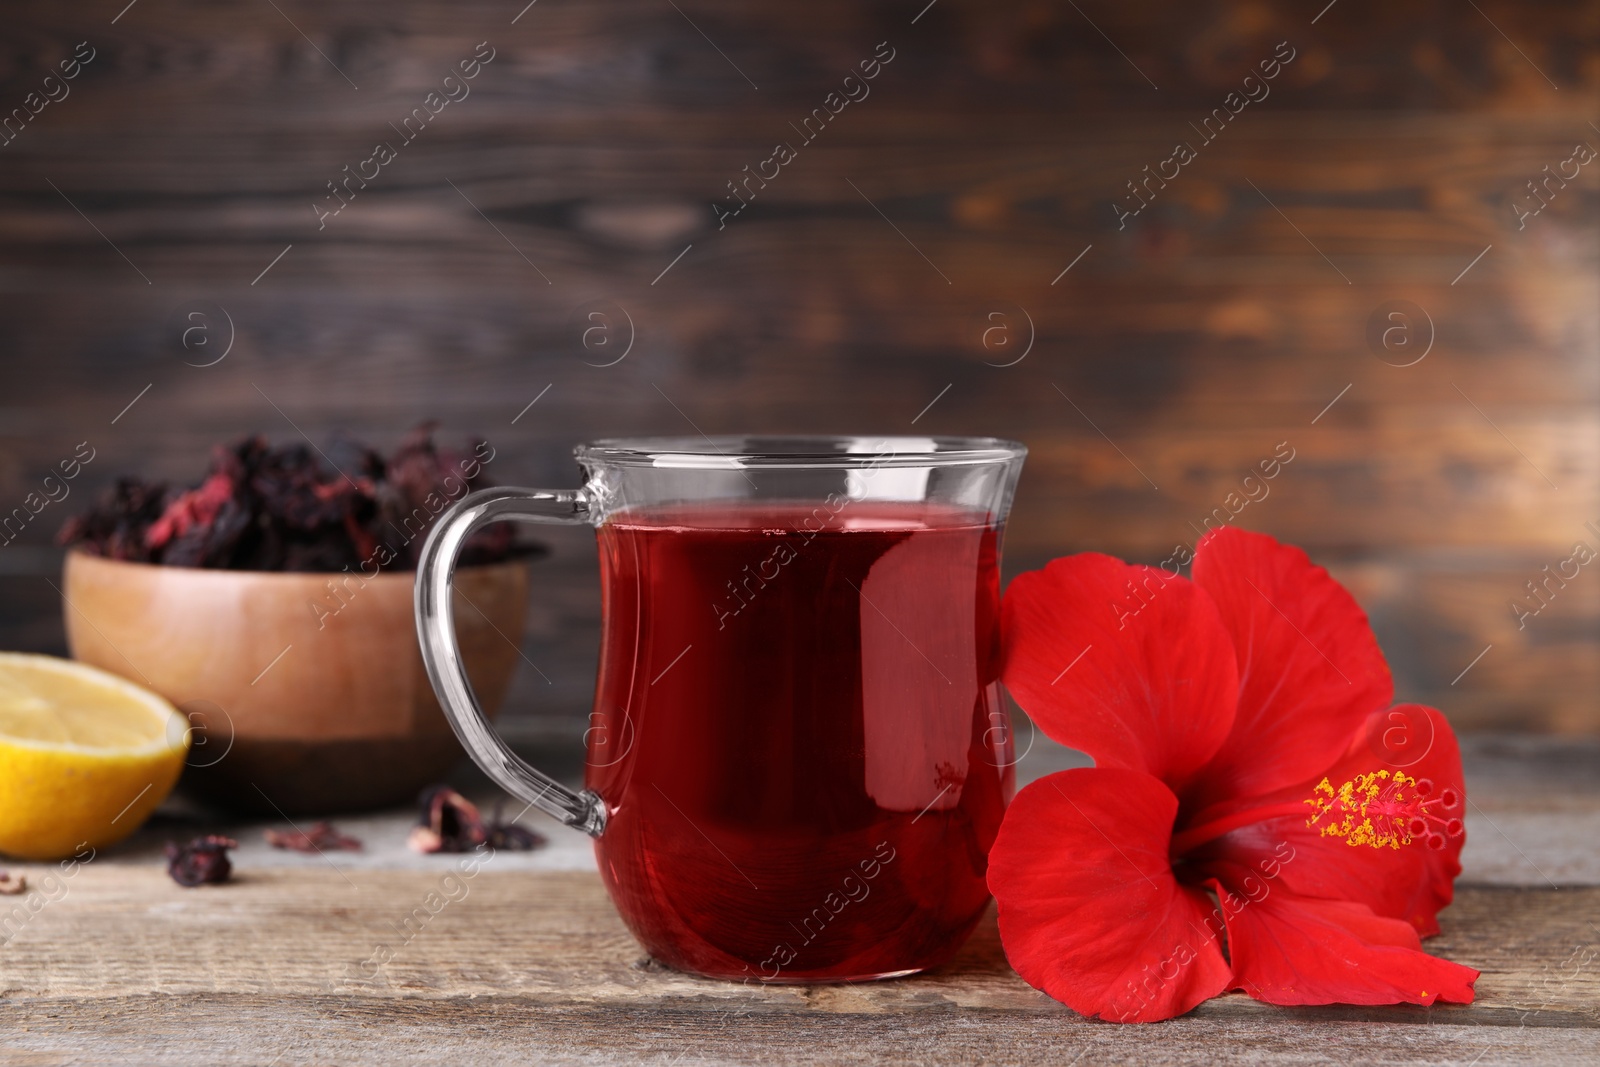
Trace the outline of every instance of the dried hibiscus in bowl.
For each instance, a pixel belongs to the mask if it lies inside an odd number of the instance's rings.
[[[68,520],[58,535],[59,543],[108,558],[181,566],[246,570],[312,572],[389,568],[414,569],[430,524],[453,502],[488,483],[483,469],[494,457],[494,449],[481,439],[463,453],[437,448],[432,439],[435,423],[426,423],[411,431],[389,458],[347,436],[338,436],[326,452],[306,444],[271,446],[259,435],[214,448],[210,473],[200,485],[187,489],[122,477],[91,511]],[[462,564],[487,563],[540,554],[541,547],[515,541],[511,526],[499,523],[474,533],[461,555]]]

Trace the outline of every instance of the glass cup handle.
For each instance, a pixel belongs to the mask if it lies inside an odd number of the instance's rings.
[[[493,730],[473,691],[455,639],[452,582],[456,561],[468,536],[488,523],[505,520],[537,523],[582,524],[589,522],[589,499],[584,490],[539,490],[504,487],[475,491],[460,500],[441,516],[426,540],[420,558],[414,590],[417,629],[424,666],[440,704],[455,733],[474,760],[501,788],[570,826],[599,838],[606,823],[606,808],[599,795],[587,789],[576,793],[519,758]]]

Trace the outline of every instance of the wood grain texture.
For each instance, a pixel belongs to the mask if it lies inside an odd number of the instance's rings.
[[[1592,1064],[1593,1031],[1542,1026],[1492,1028],[1431,1019],[1396,1025],[1338,1018],[1333,1039],[1328,1021],[1304,1018],[1183,1021],[1122,1033],[1069,1017],[993,1012],[976,1019],[956,1013],[930,1016],[913,1030],[893,1015],[827,1013],[778,1015],[568,1008],[504,999],[354,1004],[334,998],[243,996],[225,1000],[188,996],[116,998],[94,1003],[24,1002],[10,1008],[19,1028],[6,1053],[13,1064],[77,1063],[85,1029],[93,1029],[95,1051],[109,1059],[172,1063],[245,1064],[328,1062],[382,1065],[480,1061],[494,1063],[693,1065],[732,1064],[1061,1064],[1116,1065],[1134,1062],[1165,1066],[1218,1060],[1244,1064],[1374,1062],[1425,1067],[1443,1062],[1493,1064]]]
[[[28,1],[9,7],[0,59],[0,111],[18,104],[81,39],[98,49],[66,99],[48,105],[0,155],[0,514],[85,438],[101,451],[65,500],[0,552],[0,642],[60,651],[53,604],[34,589],[58,565],[45,546],[62,517],[122,470],[192,481],[211,442],[261,430],[287,438],[347,427],[386,445],[425,416],[496,442],[500,483],[573,485],[570,444],[606,434],[742,431],[997,433],[1031,445],[1009,540],[1010,572],[1077,549],[1159,561],[1283,441],[1298,457],[1235,522],[1298,542],[1354,587],[1373,618],[1406,697],[1438,703],[1464,728],[1600,732],[1600,579],[1585,571],[1530,625],[1517,630],[1510,603],[1600,521],[1600,165],[1543,189],[1549,206],[1519,224],[1514,206],[1581,141],[1599,147],[1600,9],[1584,0],[1375,7],[1215,0],[1151,11],[1108,4],[825,2],[792,9],[727,0],[503,3],[285,3],[233,9],[193,0],[142,0],[124,15]],[[555,680],[519,678],[509,714],[586,715],[595,640],[591,554],[576,546],[538,565],[527,655]],[[496,50],[467,99],[451,104],[322,230],[311,205],[483,40]],[[1434,346],[1416,366],[1393,367],[1368,348],[1368,318],[1393,300],[1412,301],[1430,320]],[[801,144],[796,124],[884,40],[896,56],[814,141]],[[1284,40],[1296,56],[1214,141],[1200,145],[1197,124]],[[208,369],[179,345],[182,315],[204,305],[232,316],[231,354]],[[1199,154],[1122,229],[1111,205],[1183,139]],[[782,139],[800,152],[724,229],[711,208]],[[613,367],[581,342],[598,303],[631,316],[633,349]]]
[[[915,979],[841,986],[749,986],[693,978],[650,963],[626,931],[592,870],[534,868],[570,843],[560,830],[550,851],[496,855],[471,878],[460,877],[459,857],[414,855],[403,846],[408,812],[340,823],[366,840],[366,851],[323,858],[265,848],[259,823],[205,824],[241,839],[233,884],[196,890],[180,889],[161,873],[160,840],[198,830],[168,815],[66,878],[47,865],[12,866],[38,891],[40,904],[21,918],[8,913],[28,898],[0,898],[0,1004],[8,1025],[0,1056],[5,1062],[155,1061],[178,1064],[502,1062],[575,1063],[1013,1063],[1238,1062],[1288,1064],[1346,1061],[1414,1064],[1589,1063],[1600,1018],[1600,942],[1592,830],[1600,811],[1595,741],[1479,738],[1463,752],[1473,796],[1465,877],[1428,950],[1483,970],[1471,1006],[1276,1009],[1232,994],[1164,1025],[1122,1027],[1088,1021],[1024,985],[1008,968],[990,916],[950,965]],[[1028,779],[1062,765],[1065,754],[1046,746],[1019,767]],[[467,791],[491,803],[482,779]],[[390,963],[373,963],[378,946],[389,949]],[[1481,852],[1504,852],[1505,866]]]
[[[745,987],[672,973],[644,960],[591,874],[478,874],[460,899],[445,906],[407,938],[395,928],[439,888],[441,875],[416,872],[259,871],[222,888],[183,891],[155,870],[97,870],[90,866],[68,882],[66,895],[45,907],[0,950],[11,1053],[60,1054],[72,1034],[97,1056],[159,1056],[171,1062],[306,1062],[407,1062],[423,1047],[547,1062],[659,1057],[662,1062],[867,1062],[893,1056],[940,1062],[1055,1062],[1182,1061],[1206,1048],[1234,1047],[1248,1062],[1302,1062],[1316,1057],[1334,1023],[1350,1056],[1359,1059],[1399,1056],[1468,1057],[1486,1049],[1485,1064],[1528,1055],[1546,1062],[1582,1062],[1600,1024],[1593,915],[1600,890],[1463,890],[1444,918],[1444,933],[1429,950],[1482,968],[1478,1001],[1470,1007],[1274,1009],[1236,995],[1209,1002],[1183,1019],[1159,1026],[1119,1028],[1088,1022],[1023,984],[1007,966],[990,918],[953,963],[926,977],[852,986]],[[363,964],[380,944],[391,946],[396,957],[370,982]]]

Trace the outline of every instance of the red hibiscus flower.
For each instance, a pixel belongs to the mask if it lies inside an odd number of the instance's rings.
[[[1096,554],[1073,555],[1016,578],[1003,600],[1004,683],[1045,734],[1093,757],[1096,767],[1055,773],[1028,786],[1012,802],[991,852],[988,879],[1007,956],[1024,980],[1080,1012],[1119,1021],[1153,1021],[1176,1016],[1229,989],[1278,1005],[1471,1002],[1478,971],[1422,953],[1419,938],[1437,933],[1436,913],[1450,902],[1464,836],[1462,771],[1455,737],[1440,712],[1413,704],[1391,709],[1391,676],[1364,614],[1350,595],[1301,551],[1259,534],[1226,527],[1205,536],[1196,552],[1192,580]]]

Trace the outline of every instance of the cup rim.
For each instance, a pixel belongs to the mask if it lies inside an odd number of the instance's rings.
[[[755,434],[747,435],[653,436],[602,439],[575,447],[574,456],[585,466],[611,465],[699,470],[726,470],[752,468],[854,469],[870,467],[937,467],[1017,462],[1024,458],[1028,448],[1019,442],[995,437],[797,434],[793,435]]]

